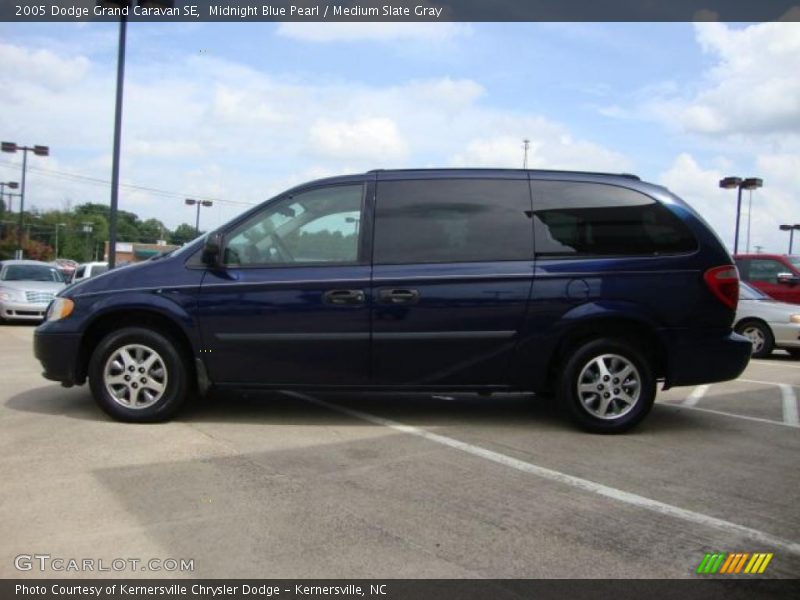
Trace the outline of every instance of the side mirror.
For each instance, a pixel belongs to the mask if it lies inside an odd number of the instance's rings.
[[[779,284],[793,285],[797,284],[800,279],[796,276],[787,272],[782,273],[777,273],[777,280]]]
[[[223,236],[217,232],[211,232],[206,237],[202,253],[201,260],[203,264],[213,267],[218,267],[222,265],[221,254],[223,243]]]

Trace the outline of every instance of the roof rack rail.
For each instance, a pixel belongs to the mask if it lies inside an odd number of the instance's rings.
[[[369,174],[384,172],[397,172],[454,171],[528,171],[544,173],[590,175],[616,177],[621,177],[634,180],[641,181],[640,177],[634,174],[628,173],[619,173],[584,171],[576,171],[552,169],[524,169],[504,168],[500,167],[496,168],[469,168],[448,167],[444,168],[412,168],[390,169],[379,168],[366,171]]]

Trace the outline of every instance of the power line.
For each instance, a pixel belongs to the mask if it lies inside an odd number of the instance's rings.
[[[77,183],[86,183],[94,185],[111,186],[110,181],[85,175],[38,167],[30,166],[27,170],[41,174],[42,176],[71,181]],[[151,187],[132,184],[120,183],[120,187],[133,191],[143,191],[158,196],[169,198],[177,198],[182,200],[192,194],[174,192]],[[254,206],[256,203],[215,198],[207,198],[213,201],[228,205],[241,206]],[[19,169],[18,165],[14,163],[6,161],[0,161],[0,167],[4,167],[10,169]]]

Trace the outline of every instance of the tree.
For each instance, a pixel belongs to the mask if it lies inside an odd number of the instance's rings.
[[[171,235],[170,242],[177,245],[182,245],[196,238],[195,228],[189,224],[183,223],[177,227]]]

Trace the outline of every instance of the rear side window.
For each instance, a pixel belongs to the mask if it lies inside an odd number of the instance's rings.
[[[635,256],[685,253],[697,250],[697,242],[684,223],[654,199],[632,190],[611,185],[577,182],[540,182],[532,182],[534,206],[534,232],[537,256]]]
[[[456,179],[378,182],[375,224],[374,261],[377,264],[430,263],[530,260],[534,254],[530,217],[531,206],[528,182],[523,180]]]
[[[749,262],[749,281],[778,284],[778,274],[788,272],[788,268],[780,262],[772,259],[751,259]]]

